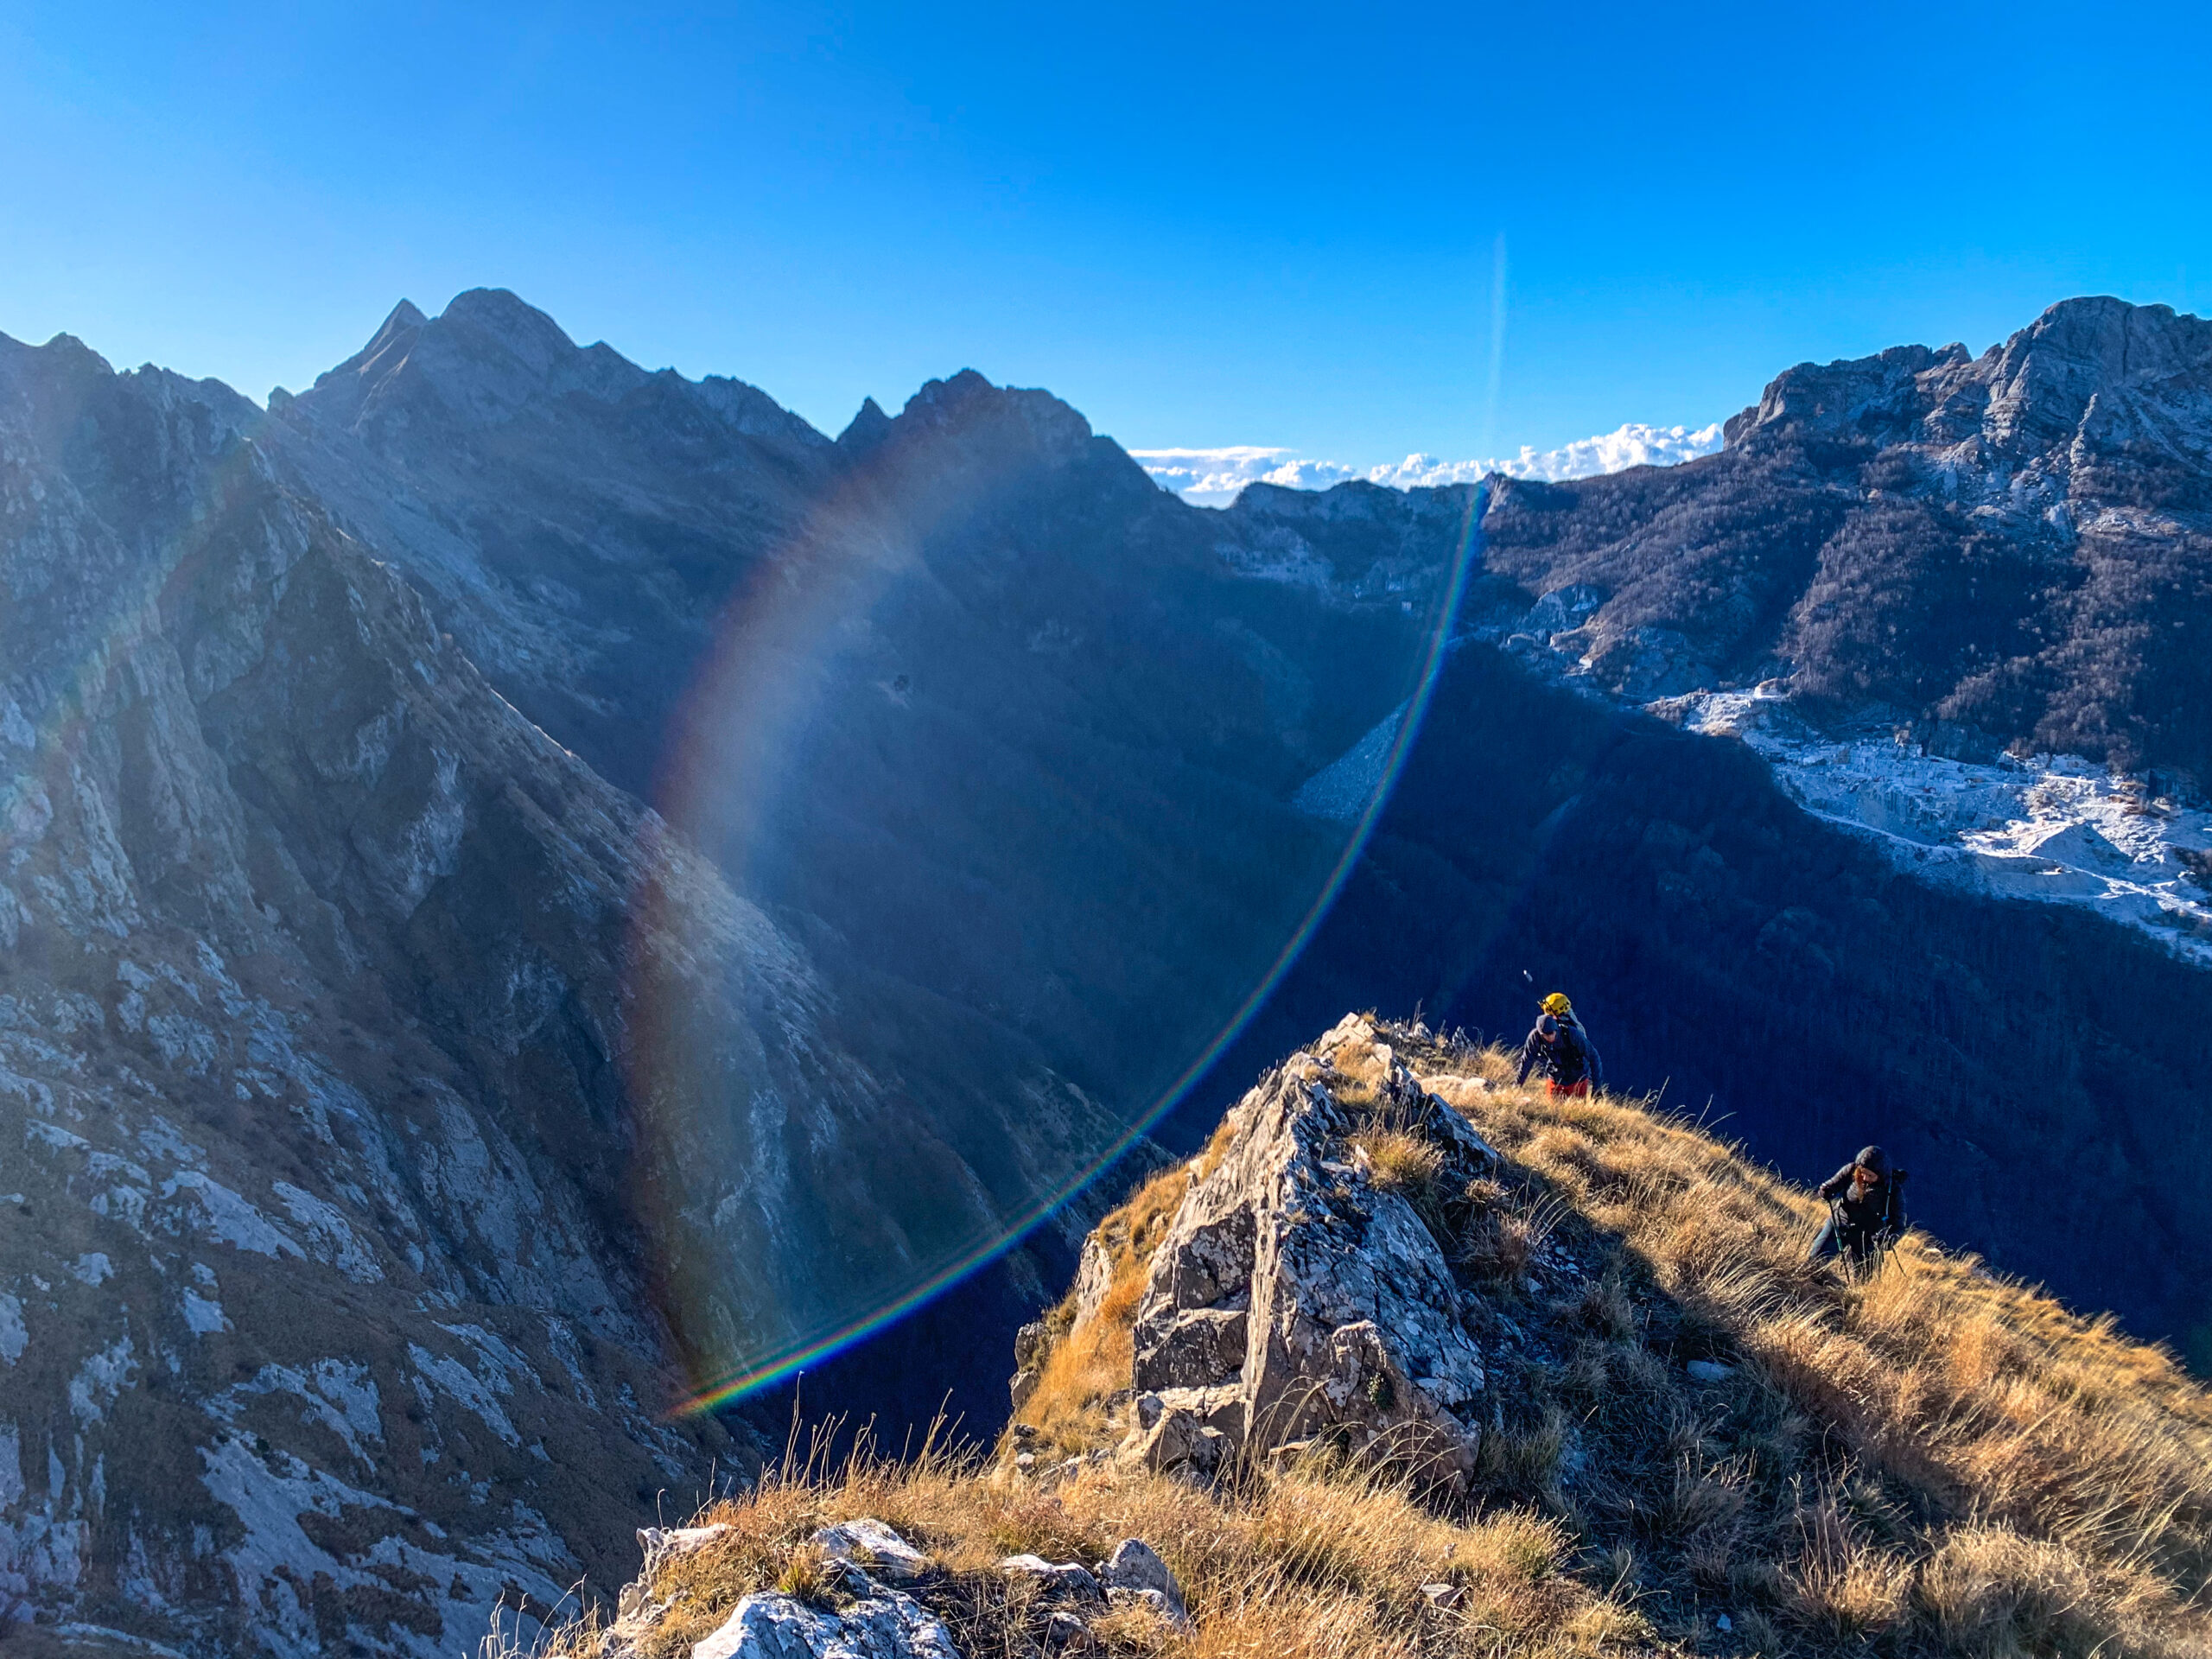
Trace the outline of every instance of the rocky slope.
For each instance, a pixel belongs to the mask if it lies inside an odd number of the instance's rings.
[[[1976,891],[2083,904],[2199,956],[2212,931],[2203,778],[2212,741],[2201,655],[2189,644],[2205,626],[2212,520],[2212,324],[2157,307],[2069,300],[1977,359],[1957,346],[1789,370],[1729,425],[1724,454],[1685,467],[1557,486],[1500,480],[1483,520],[1487,566],[1548,596],[1526,619],[1491,618],[1488,636],[1512,639],[1554,671],[1700,730],[1751,741],[1810,810],[1865,831],[1904,866]]]
[[[1642,699],[1787,677],[1792,695],[1821,711],[1850,715],[1876,704],[1948,753],[1988,752],[2011,744],[2212,777],[2212,724],[2202,661],[2184,643],[2206,624],[2204,570],[2212,537],[2212,322],[2109,299],[2069,300],[1977,359],[1961,348],[1899,347],[1874,358],[1788,371],[1728,426],[1722,454],[1682,467],[1561,485],[1500,481],[1483,522],[1488,566],[1544,592],[1581,587],[1588,609],[1556,641],[1605,686]]]
[[[2212,1535],[2212,1401],[2171,1363],[1913,1233],[1879,1274],[1845,1279],[1804,1259],[1821,1206],[1702,1133],[1614,1098],[1561,1102],[1512,1084],[1506,1056],[1354,1015],[1262,1078],[1188,1165],[1151,1179],[1092,1234],[1069,1297],[1020,1342],[1017,1422],[990,1460],[790,1467],[683,1531],[641,1533],[645,1564],[614,1622],[572,1625],[554,1641],[562,1659],[730,1659],[758,1655],[1281,1654],[1303,1659],[1580,1652],[2202,1654],[2212,1637],[2202,1603]]]
[[[656,1170],[614,1082],[632,1029],[624,957],[724,1012],[734,1059],[790,1054],[815,1017],[803,958],[709,868],[655,834],[650,816],[518,715],[437,629],[415,594],[276,480],[241,432],[252,411],[225,391],[149,372],[122,378],[70,343],[0,356],[8,745],[0,1066],[9,1140],[5,1317],[5,1580],[13,1618],[116,1629],[203,1651],[448,1650],[474,1641],[500,1597],[551,1605],[624,1535],[602,1496],[696,1489],[714,1459],[744,1462],[718,1430],[661,1421],[677,1354],[655,1308],[629,1185]],[[635,890],[677,887],[720,932],[719,957],[625,931]],[[767,1062],[760,1087],[835,1088]]]

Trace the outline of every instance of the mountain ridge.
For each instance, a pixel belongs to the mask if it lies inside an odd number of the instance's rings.
[[[2138,1033],[2097,1000],[2129,987],[2133,1007],[2183,1006],[2195,972],[2152,960],[2148,946],[2003,904],[1925,895],[1840,849],[1770,789],[1754,757],[1631,712],[1700,653],[1763,667],[1807,572],[1848,575],[1892,488],[2039,558],[2057,530],[2007,505],[1995,474],[1943,470],[1870,439],[1756,433],[1693,471],[1403,493],[1255,490],[1224,512],[1191,508],[1050,394],[994,387],[971,371],[929,384],[893,417],[869,402],[835,443],[735,380],[694,382],[579,346],[514,296],[480,292],[451,323],[396,307],[362,353],[267,413],[216,385],[143,369],[118,375],[81,343],[0,344],[0,1109],[23,1135],[28,1216],[0,1271],[29,1345],[1,1373],[25,1481],[0,1504],[10,1605],[221,1651],[249,1608],[270,1613],[271,1651],[431,1651],[509,1577],[540,1603],[624,1568],[622,1503],[749,1458],[709,1427],[650,1421],[653,1402],[805,1351],[934,1274],[974,1259],[1168,1096],[1192,1059],[1227,1035],[1349,849],[1350,822],[1298,809],[1304,785],[1405,707],[1445,625],[1450,578],[1472,550],[1430,719],[1414,737],[1403,788],[1307,952],[1192,1100],[1202,1116],[1313,1001],[1427,998],[1436,1019],[1494,1022],[1526,966],[1557,971],[1653,1077],[1709,1077],[1767,1155],[1804,1155],[1869,1109],[1959,1169],[1929,1204],[1959,1233],[2109,1298],[2145,1328],[2185,1333],[2201,1321],[2187,1194],[2152,1179],[2198,1167],[2204,1148],[2156,1096],[2107,1074],[2187,1095],[2212,1065],[2183,1026]],[[1074,1223],[1032,1236],[958,1315],[969,1345],[1007,1332],[1072,1266]],[[2011,1017],[1987,1033],[1967,1023],[1975,994],[2049,1016],[2028,1046],[2053,1080],[2034,1142],[1965,1144],[2021,1085]],[[2010,1230],[2008,1182],[2047,1179],[2095,1154],[2129,1213],[2059,1209],[2056,1236]],[[1774,1047],[1815,985],[1859,1014],[1865,1040]],[[1738,1033],[1802,1092],[1793,1116],[1762,1111],[1736,1062]],[[2102,476],[2107,428],[2063,458],[2068,490]],[[547,1434],[585,1450],[588,1478],[547,1470],[529,1446]],[[2098,985],[2030,973],[2054,948],[2075,952]],[[2129,533],[2188,567],[2195,531]],[[171,1460],[119,1473],[157,1421]],[[240,1517],[318,1515],[297,1540]],[[467,1316],[407,1304],[417,1275]],[[496,1475],[535,1519],[474,1496]]]
[[[1091,1232],[1067,1295],[1016,1340],[1015,1422],[988,1453],[836,1462],[798,1452],[755,1491],[705,1506],[686,1529],[641,1531],[644,1563],[612,1620],[578,1620],[552,1639],[557,1659],[860,1649],[890,1659],[1064,1650],[1128,1656],[1252,1651],[1310,1658],[1597,1652],[2199,1654],[2204,1648],[2211,1400],[2171,1362],[1910,1230],[1875,1272],[1836,1274],[1805,1258],[1825,1207],[1698,1126],[1604,1092],[1574,1100],[1516,1083],[1511,1054],[1354,1014],[1261,1075],[1199,1152],[1145,1180]]]

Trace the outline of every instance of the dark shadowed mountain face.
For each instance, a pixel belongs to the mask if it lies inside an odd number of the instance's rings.
[[[1250,491],[1225,513],[1187,507],[1053,397],[958,374],[829,440],[742,384],[645,372],[502,293],[473,292],[433,320],[403,304],[359,355],[264,414],[217,385],[111,369],[75,341],[0,346],[0,1582],[16,1615],[118,1627],[198,1653],[444,1652],[473,1640],[493,1598],[608,1580],[661,1489],[679,1510],[749,1448],[661,1410],[688,1389],[842,1331],[990,1245],[1108,1153],[1232,1022],[1328,890],[1432,645],[1481,492]],[[1571,486],[1496,485],[1459,620],[1549,667],[1534,677],[1478,642],[1451,655],[1404,785],[1336,910],[1230,1066],[1250,1071],[1352,1006],[1398,1002],[1491,1029],[1522,1014],[1521,967],[1558,976],[1588,1001],[1618,1082],[1716,1098],[1758,1149],[1807,1168],[1872,1123],[1915,1163],[1926,1216],[2158,1335],[2202,1319],[2204,1146],[2183,1100],[2212,1085],[2192,968],[2095,918],[1927,888],[1777,793],[1755,753],[1620,712],[1628,699],[1782,676],[1813,721],[1884,709],[1961,743],[2047,742],[2188,767],[2211,704],[2170,645],[2204,574],[2202,324],[2099,302],[2070,303],[1985,359],[1921,352],[1784,375],[1709,461]],[[925,1408],[911,1357],[995,1372],[1081,1216],[971,1286],[926,1344],[868,1359]]]
[[[2199,1105],[2212,1081],[2205,973],[2139,934],[2064,906],[1978,898],[1901,874],[1866,841],[1818,822],[1789,801],[1743,745],[1688,735],[1548,685],[1505,654],[1473,643],[1455,653],[1392,800],[1335,909],[1250,1031],[1160,1133],[1178,1150],[1201,1141],[1222,1109],[1325,1007],[1358,1000],[1517,1041],[1535,1013],[1522,971],[1572,992],[1618,1087],[1655,1090],[1799,1179],[1823,1179],[1871,1140],[1910,1172],[1911,1214],[1953,1247],[1981,1250],[2000,1268],[2044,1281],[2082,1307],[2116,1310],[2134,1331],[2175,1340],[2200,1368],[2212,1363],[2212,1136]]]

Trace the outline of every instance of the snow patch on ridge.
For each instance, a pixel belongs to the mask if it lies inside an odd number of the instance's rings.
[[[2154,795],[2144,783],[2070,756],[1969,763],[1927,754],[1894,737],[1838,740],[1818,734],[1789,711],[1783,694],[1770,686],[1750,691],[1701,691],[1645,705],[1650,711],[1701,734],[1740,739],[1768,761],[1779,785],[1809,813],[1873,839],[1895,862],[1928,878],[1964,885],[1986,893],[2081,906],[2158,937],[2190,963],[2212,968],[2212,813]]]

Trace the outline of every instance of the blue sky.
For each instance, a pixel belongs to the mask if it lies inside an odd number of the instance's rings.
[[[1353,463],[1548,447],[1635,422],[1702,425],[1741,407],[1779,367],[1916,340],[1985,346],[2063,296],[2095,290],[2212,312],[2212,6],[1847,5],[1305,8],[439,6],[0,3],[0,332],[35,340],[69,330],[122,365],[152,359],[252,392],[302,384],[356,348],[402,295],[432,310],[462,287],[502,284],[649,366],[740,375],[834,431],[867,393],[895,408],[921,380],[971,365],[999,381],[1050,386],[1130,447],[1261,445]]]

